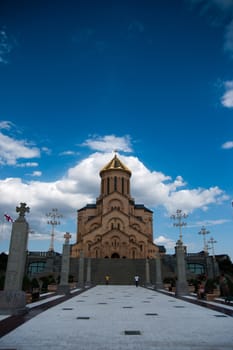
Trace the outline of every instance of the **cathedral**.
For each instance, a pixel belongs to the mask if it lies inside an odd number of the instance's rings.
[[[131,194],[130,187],[131,171],[115,154],[109,163],[100,170],[100,193],[96,200],[96,203],[88,204],[77,211],[77,233],[76,242],[70,246],[70,256],[69,275],[81,285],[101,284],[105,283],[105,275],[110,276],[110,284],[132,284],[134,276],[138,275],[142,284],[152,284],[161,287],[160,274],[161,270],[161,279],[175,280],[177,276],[177,266],[176,255],[166,255],[165,247],[153,244],[153,212],[142,204],[136,204]],[[28,252],[26,267],[27,274],[32,278],[39,278],[52,275],[54,279],[58,278],[61,272],[62,256],[58,253],[50,252]],[[216,273],[215,260],[201,253],[185,255],[186,267],[189,278],[193,278],[197,275],[206,274],[213,277]]]
[[[98,259],[107,258],[111,259],[115,258],[126,259],[148,259],[155,258],[159,251],[159,247],[153,243],[153,212],[142,204],[136,204],[130,193],[130,185],[131,171],[122,162],[116,154],[115,154],[112,160],[100,170],[99,174],[101,179],[100,190],[100,194],[95,204],[88,204],[84,207],[78,210],[77,217],[77,234],[76,243],[71,246],[71,257],[75,258],[80,256],[80,251],[85,258],[93,258]]]

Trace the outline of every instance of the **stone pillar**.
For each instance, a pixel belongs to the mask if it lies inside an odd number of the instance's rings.
[[[58,294],[64,294],[68,295],[70,294],[69,279],[70,258],[70,249],[69,240],[71,237],[71,236],[67,231],[65,235],[64,234],[65,242],[63,245],[62,261],[61,274],[60,283],[58,289]]]
[[[7,267],[6,273],[5,280],[4,290],[0,292],[0,314],[8,314],[15,315],[25,313],[27,312],[26,303],[26,293],[22,289],[25,268],[27,249],[29,226],[25,218],[25,213],[30,211],[29,207],[26,207],[26,203],[20,203],[20,207],[16,207],[16,212],[19,212],[19,216],[12,225],[11,239],[10,244]]]
[[[151,284],[150,281],[150,272],[149,259],[146,259],[146,263],[145,268],[146,272],[145,270],[146,274],[146,279],[145,283],[147,286]]]
[[[215,256],[212,256],[206,255],[206,268],[207,276],[208,278],[213,279],[220,275],[219,270],[219,266],[217,261],[216,260]]]
[[[156,256],[155,262],[156,264],[156,274],[155,289],[163,289],[162,273],[161,268],[161,260],[159,252]]]
[[[185,252],[185,248],[181,240],[178,240],[175,247],[176,253],[177,272],[176,291],[175,293],[177,297],[178,296],[188,295],[189,293],[188,285],[187,281],[186,272]]]
[[[88,258],[87,265],[87,273],[86,284],[87,286],[91,286],[91,258]]]
[[[215,278],[220,275],[219,266],[218,262],[216,260],[215,255],[213,258],[214,272],[214,276]]]
[[[206,266],[207,278],[212,279],[215,277],[215,270],[214,272],[215,265],[214,267],[212,256],[209,256],[207,253],[206,255]]]
[[[77,286],[80,288],[84,288],[84,252],[82,251],[80,251],[79,266],[78,284]]]

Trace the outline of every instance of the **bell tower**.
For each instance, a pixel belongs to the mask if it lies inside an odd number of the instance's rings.
[[[159,248],[153,242],[153,212],[147,208],[142,204],[135,204],[134,200],[131,196],[130,182],[131,176],[131,171],[115,154],[111,161],[102,168],[99,173],[101,179],[100,186],[100,194],[95,204],[87,204],[85,207],[78,210],[77,241],[72,247],[72,251],[71,255],[79,257],[81,251],[83,251],[85,257],[99,258],[122,258],[135,259],[154,258]]]
[[[99,199],[109,195],[114,192],[118,192],[120,194],[129,198],[130,198],[130,182],[131,172],[118,158],[116,154],[113,159],[100,171],[101,183],[101,191]]]

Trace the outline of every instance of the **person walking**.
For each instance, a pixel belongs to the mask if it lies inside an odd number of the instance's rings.
[[[105,277],[105,284],[108,285],[109,284],[110,276],[107,274]]]
[[[225,273],[222,273],[219,280],[220,286],[221,295],[226,298],[229,296],[229,288],[227,279],[224,274]]]
[[[205,287],[203,282],[201,281],[198,285],[197,295],[198,299],[204,299],[205,295]]]
[[[138,287],[139,281],[139,277],[140,276],[136,275],[134,277],[135,282],[135,286]]]

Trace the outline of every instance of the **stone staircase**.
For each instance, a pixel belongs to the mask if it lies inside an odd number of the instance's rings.
[[[127,285],[134,284],[134,276],[137,275],[140,277],[140,284],[146,284],[146,259],[91,259],[91,284],[105,284],[105,276],[108,275],[110,276],[109,284]],[[74,276],[74,281],[78,281],[79,259],[71,258],[70,269],[70,275]],[[161,261],[162,271],[162,278],[174,276],[171,266],[170,267],[171,261]],[[155,285],[156,271],[156,264],[155,259],[149,259],[150,283]],[[87,278],[87,268],[88,260],[86,257],[84,260],[84,282]]]
[[[140,278],[140,283],[145,284],[145,273],[146,275],[145,266],[145,259],[137,259],[133,260],[129,259],[92,259],[91,266],[91,277],[92,283],[99,284],[105,284],[105,276],[108,275],[110,276],[109,284],[116,284],[127,285],[134,284],[134,276],[137,274]]]

